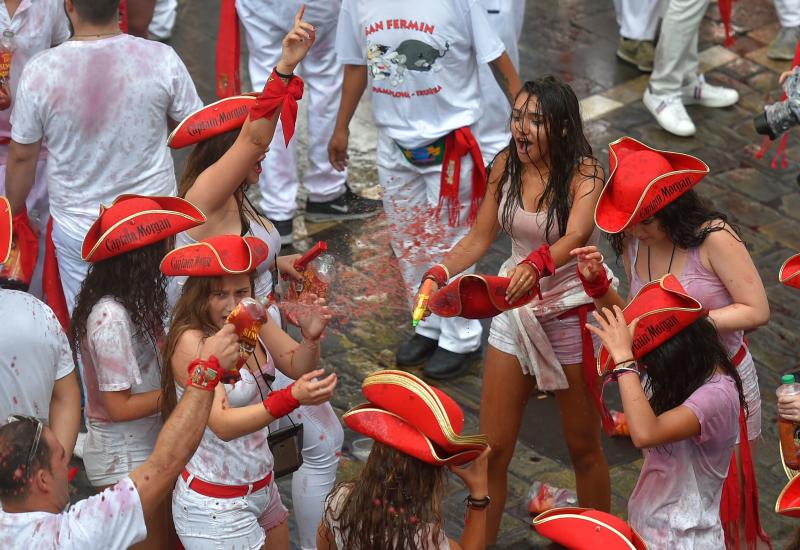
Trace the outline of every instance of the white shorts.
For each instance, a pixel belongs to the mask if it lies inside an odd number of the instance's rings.
[[[288,516],[288,510],[283,506],[277,486],[274,481],[267,486],[246,496],[234,498],[217,498],[202,495],[190,489],[183,478],[179,477],[172,497],[172,512],[176,532],[186,550],[261,549],[266,539],[266,532],[285,522]]]
[[[583,359],[582,353],[581,326],[579,317],[575,314],[562,318],[556,317],[546,320],[538,319],[560,364],[562,365],[581,364]],[[518,355],[517,346],[512,335],[510,312],[503,312],[493,318],[490,328],[488,343],[495,348],[505,353],[516,356]]]
[[[160,415],[132,421],[106,424],[89,422],[87,438],[85,443],[83,460],[89,482],[95,487],[103,487],[116,484],[145,462],[152,453],[162,425]]]

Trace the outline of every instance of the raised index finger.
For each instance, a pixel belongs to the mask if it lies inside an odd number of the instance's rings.
[[[298,11],[295,16],[295,21],[294,19],[295,26],[299,25],[303,17],[305,8],[305,4],[301,5]]]

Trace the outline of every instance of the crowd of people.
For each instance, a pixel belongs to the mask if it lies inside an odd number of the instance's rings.
[[[525,11],[522,0],[454,0],[450,2],[288,1],[222,0],[220,50],[238,52],[238,24],[244,29],[254,93],[241,95],[235,74],[218,73],[219,101],[203,106],[184,62],[167,43],[175,22],[176,0],[5,0],[3,39],[13,39],[13,58],[0,58],[0,97],[11,100],[0,115],[3,195],[0,200],[0,466],[0,545],[4,548],[290,548],[289,517],[294,518],[300,549],[434,548],[481,549],[497,543],[508,492],[508,472],[528,401],[536,388],[554,393],[577,488],[578,507],[554,508],[533,519],[534,530],[567,548],[770,548],[762,523],[752,455],[763,431],[758,373],[744,334],[769,322],[768,295],[735,223],[694,191],[711,169],[696,155],[659,150],[627,136],[610,143],[607,174],[584,133],[578,98],[570,86],[554,76],[520,79],[518,45]],[[366,401],[338,417],[330,403],[339,378],[321,367],[321,344],[332,315],[325,298],[310,287],[300,300],[277,292],[279,278],[305,280],[299,254],[279,255],[291,238],[298,186],[295,127],[299,99],[308,98],[309,125],[306,218],[312,221],[365,219],[385,212],[415,330],[396,352],[397,369],[420,366],[426,379],[458,378],[482,352],[480,319],[492,317],[483,364],[478,434],[464,434],[464,412],[450,396],[405,370],[375,370],[361,382]],[[664,130],[684,137],[696,132],[684,105],[727,107],[739,101],[737,91],[707,83],[698,69],[698,32],[709,0],[614,1],[620,25],[619,57],[652,74],[643,102]],[[625,521],[611,514],[611,479],[600,432],[614,428],[602,391],[608,383],[617,383],[632,442],[645,456]],[[358,196],[347,184],[349,125],[367,88],[378,133],[376,165],[383,201]],[[344,425],[375,441],[359,477],[337,482]],[[775,0],[781,27],[768,55],[792,60],[800,34],[800,3]],[[448,471],[466,485],[464,528],[458,540],[447,535],[441,518]],[[496,275],[475,274],[475,266],[502,232],[511,237],[511,253]],[[69,505],[70,459],[79,452],[95,495]],[[790,516],[800,507],[800,481],[791,481],[776,508]],[[800,423],[800,396],[779,399],[779,415]],[[780,270],[783,283],[799,288],[800,259],[794,257]],[[284,504],[275,479],[291,474],[291,510]],[[177,178],[170,149],[192,148]],[[608,266],[598,246],[604,233],[619,261]],[[258,185],[261,203],[251,204],[247,191]],[[630,291],[617,292],[623,270]]]

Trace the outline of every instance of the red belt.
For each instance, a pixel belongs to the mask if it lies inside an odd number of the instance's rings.
[[[269,485],[272,479],[272,471],[263,479],[248,485],[221,485],[207,482],[193,476],[185,468],[180,475],[186,481],[189,488],[202,495],[219,498],[235,498],[245,496],[261,489]]]

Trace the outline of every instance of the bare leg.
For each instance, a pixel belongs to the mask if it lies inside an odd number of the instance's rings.
[[[610,477],[607,463],[600,442],[600,420],[583,379],[582,365],[563,365],[569,385],[568,389],[555,392],[560,411],[562,428],[575,474],[578,500],[580,506],[610,512]]]
[[[156,0],[128,0],[127,4],[128,14],[128,33],[132,35],[144,38],[148,38],[148,27],[153,16]]]
[[[266,540],[263,549],[266,550],[289,550],[289,534],[288,521],[284,521],[284,522],[266,532]]]
[[[488,474],[489,494],[492,500],[487,512],[486,544],[495,544],[507,496],[507,470],[513,455],[525,405],[535,387],[535,377],[524,374],[516,357],[500,351],[489,345],[486,353],[480,407],[480,432],[487,435],[492,449],[489,459]]]

